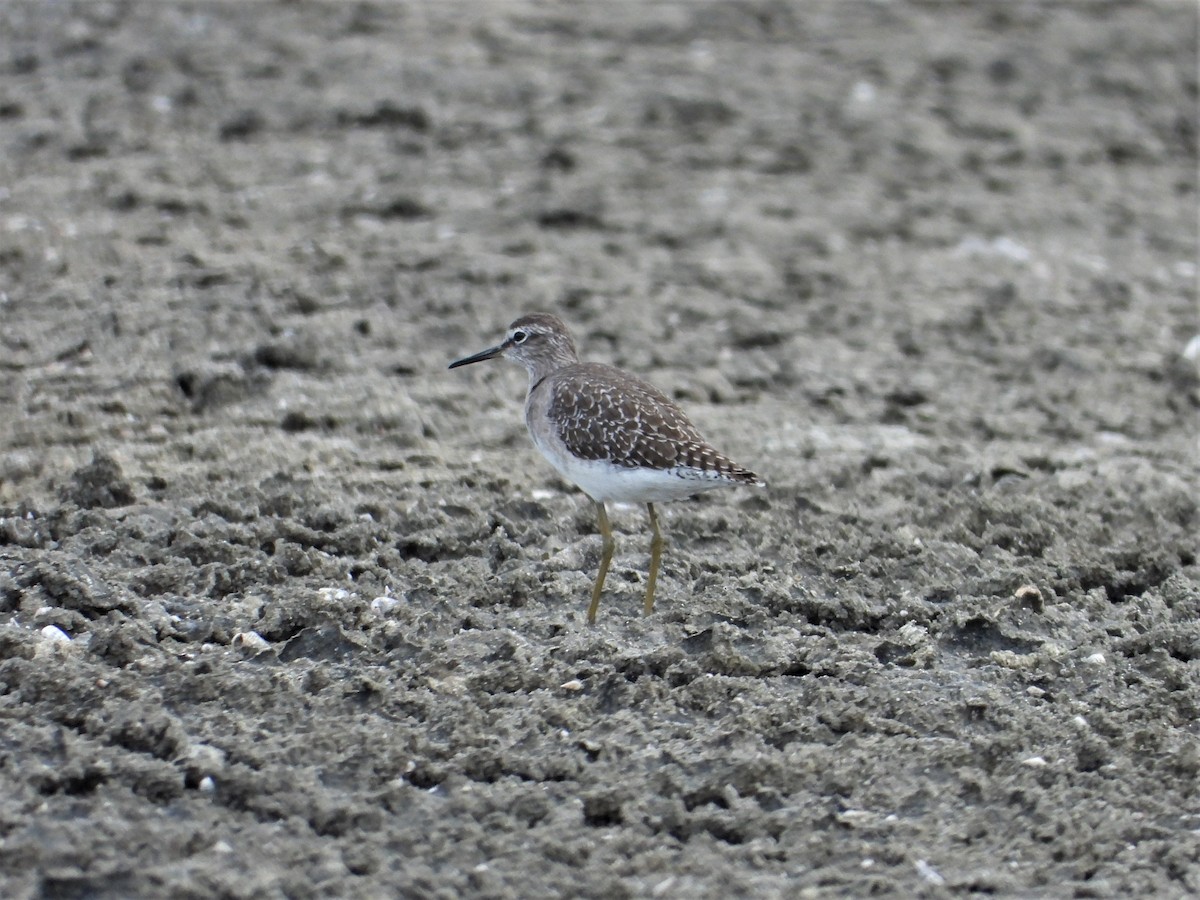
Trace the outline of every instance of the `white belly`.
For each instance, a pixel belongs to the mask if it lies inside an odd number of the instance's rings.
[[[617,466],[605,461],[589,461],[581,460],[567,453],[564,448],[544,446],[535,440],[538,450],[564,478],[579,487],[592,499],[601,502],[651,503],[675,501],[718,487],[732,485],[730,481],[702,470],[681,467],[668,470],[658,470]]]

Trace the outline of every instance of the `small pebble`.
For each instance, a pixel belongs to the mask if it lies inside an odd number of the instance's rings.
[[[1048,765],[1044,757],[1038,756],[1034,756],[1023,760],[1021,764],[1033,768],[1041,768]]]
[[[188,746],[182,755],[190,767],[208,774],[221,772],[226,764],[226,753],[218,747],[202,743],[193,743]]]
[[[1013,596],[1018,603],[1039,613],[1043,611],[1045,606],[1045,599],[1041,591],[1037,586],[1030,584],[1026,584],[1017,588],[1014,592]]]

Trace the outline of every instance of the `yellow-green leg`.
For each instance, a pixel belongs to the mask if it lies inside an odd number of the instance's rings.
[[[598,519],[602,540],[602,556],[587,615],[587,621],[590,626],[595,624],[600,598],[615,546],[604,503],[596,502]]]
[[[646,503],[653,534],[651,544],[651,558],[645,598],[644,615],[648,616],[652,613],[654,605],[654,597],[663,543],[662,535],[659,529],[657,514],[652,503]]]

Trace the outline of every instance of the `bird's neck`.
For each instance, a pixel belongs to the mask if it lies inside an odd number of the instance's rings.
[[[526,365],[528,377],[528,393],[532,393],[546,378],[565,367],[578,363],[578,358],[574,353],[564,353],[532,361]]]

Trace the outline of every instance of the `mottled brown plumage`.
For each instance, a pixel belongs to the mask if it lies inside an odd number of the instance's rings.
[[[546,387],[551,393],[549,415],[568,451],[582,460],[604,460],[618,466],[659,470],[694,469],[733,481],[751,484],[759,483],[757,476],[738,465],[709,445],[679,407],[653,386],[614,367],[593,363],[577,363],[558,370],[548,376]]]

